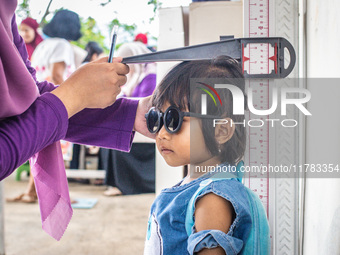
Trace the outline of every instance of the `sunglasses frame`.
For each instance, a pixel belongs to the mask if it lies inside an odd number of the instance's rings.
[[[164,113],[158,110],[154,107],[150,108],[149,110],[145,115],[147,127],[150,133],[157,133],[161,129],[163,125],[168,133],[172,134],[177,133],[180,129],[182,125],[184,116],[185,117],[189,117],[206,118],[220,118],[220,117],[208,115],[204,115],[197,113],[187,112],[183,112],[177,107],[173,106],[169,106],[165,111]],[[179,123],[176,129],[172,131],[171,131],[165,123],[166,117],[170,110],[176,110],[179,114]],[[157,127],[155,131],[150,128],[152,127],[149,127],[149,123],[148,119],[151,111],[156,111],[158,114],[158,123]]]

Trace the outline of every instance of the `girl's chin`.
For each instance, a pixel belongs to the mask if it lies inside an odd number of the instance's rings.
[[[164,158],[167,164],[172,167],[178,167],[183,166],[189,164],[187,163],[180,162],[172,161],[174,160]]]
[[[170,162],[167,162],[168,165],[172,167],[177,167],[184,166],[182,164]]]

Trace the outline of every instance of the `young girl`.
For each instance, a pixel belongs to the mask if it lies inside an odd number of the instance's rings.
[[[257,196],[240,182],[241,178],[242,159],[246,145],[246,137],[244,125],[229,124],[240,122],[245,118],[241,115],[233,115],[233,99],[228,89],[215,89],[220,98],[220,104],[216,104],[212,99],[207,101],[206,114],[200,114],[202,106],[201,99],[204,93],[215,86],[211,82],[211,78],[223,78],[223,84],[232,84],[244,91],[244,79],[237,62],[233,59],[226,56],[221,56],[212,60],[184,62],[172,69],[156,89],[153,98],[153,106],[146,115],[146,120],[149,131],[156,134],[156,145],[161,154],[170,166],[190,165],[187,176],[178,184],[173,187],[162,190],[152,205],[149,220],[144,254],[241,254],[269,254],[270,245],[268,224],[263,206]],[[213,119],[223,119],[225,124],[214,125]]]

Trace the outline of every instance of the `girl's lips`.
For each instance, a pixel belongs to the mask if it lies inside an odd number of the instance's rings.
[[[164,154],[168,154],[173,153],[173,151],[167,148],[163,147],[161,147],[161,153]]]

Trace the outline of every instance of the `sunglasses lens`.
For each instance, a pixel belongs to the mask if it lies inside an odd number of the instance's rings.
[[[169,109],[169,110],[166,115],[166,127],[167,127],[169,131],[174,132],[178,128],[180,119],[179,112],[175,109]]]
[[[150,132],[155,133],[156,133],[159,126],[159,120],[160,122],[159,113],[157,111],[153,110],[149,112],[147,122],[148,127]]]

